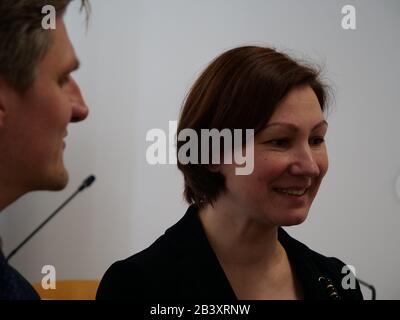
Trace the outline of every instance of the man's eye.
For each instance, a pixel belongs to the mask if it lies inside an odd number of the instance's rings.
[[[70,80],[70,75],[65,75],[67,76],[62,76],[64,77],[60,78],[59,82],[58,82],[61,87],[68,83]]]

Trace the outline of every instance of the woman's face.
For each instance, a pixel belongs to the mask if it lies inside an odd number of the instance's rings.
[[[317,98],[311,87],[306,86],[293,89],[281,102],[267,124],[254,138],[254,170],[251,175],[235,175],[235,164],[222,164],[219,169],[226,179],[226,193],[221,194],[223,204],[227,209],[263,223],[275,226],[284,226],[300,224],[306,219],[309,209],[316,195],[322,180],[328,168],[328,157],[324,139],[327,129],[327,125]]]

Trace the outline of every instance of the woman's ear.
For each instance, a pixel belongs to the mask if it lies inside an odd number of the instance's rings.
[[[220,172],[220,165],[218,164],[209,164],[207,167],[208,170],[214,173],[216,173]]]
[[[4,78],[0,75],[0,130],[4,128],[6,120],[12,110],[10,102],[10,96],[12,96],[11,92],[15,92],[15,89],[12,88]]]
[[[1,101],[0,103],[0,130],[4,127],[5,119],[5,111],[2,107]]]
[[[4,126],[6,115],[6,111],[4,95],[4,90],[6,89],[3,82],[1,78],[0,79],[0,131]]]

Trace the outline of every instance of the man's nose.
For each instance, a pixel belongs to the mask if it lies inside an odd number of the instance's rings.
[[[71,78],[71,90],[70,103],[72,103],[72,107],[71,122],[78,122],[82,121],[86,119],[89,113],[89,109],[84,100],[81,94],[80,89],[78,85],[73,78],[72,80]]]
[[[294,175],[300,175],[310,177],[315,177],[320,174],[320,170],[318,165],[315,159],[313,152],[309,146],[306,146],[301,148],[295,153],[293,162],[290,172]]]

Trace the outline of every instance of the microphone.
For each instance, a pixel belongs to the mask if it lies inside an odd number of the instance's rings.
[[[91,175],[86,178],[75,192],[56,209],[49,217],[45,220],[19,245],[6,257],[6,261],[8,262],[27,242],[46,224],[62,209],[80,192],[87,188],[91,186],[91,185],[95,180],[96,179],[94,175]]]
[[[371,290],[371,300],[376,300],[376,290],[374,286],[364,281],[359,278],[357,278],[358,282],[362,285],[363,285],[369,289]]]

